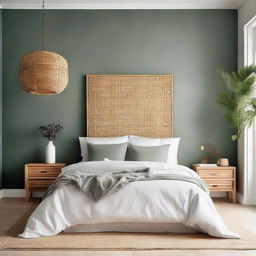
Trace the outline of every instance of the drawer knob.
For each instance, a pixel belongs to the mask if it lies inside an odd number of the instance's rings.
[[[212,187],[218,187],[218,185],[212,185]]]
[[[47,171],[43,170],[41,171],[39,172],[41,173],[47,173]]]

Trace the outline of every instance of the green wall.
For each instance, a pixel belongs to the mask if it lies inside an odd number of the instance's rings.
[[[0,190],[2,187],[2,10],[0,10]]]
[[[70,80],[68,87],[62,94],[54,96],[40,96],[30,95],[20,88],[18,82],[18,66],[20,57],[29,51],[40,50],[41,22],[41,12],[37,10],[3,10],[3,160],[3,187],[8,188],[23,188],[23,163],[44,161],[44,147],[47,141],[40,136],[38,129],[39,125],[54,122],[60,123],[65,127],[62,133],[56,141],[57,151],[57,161],[70,163],[79,161],[79,151],[78,136],[85,136],[85,75],[89,73],[174,73],[174,135],[181,137],[179,160],[181,164],[189,165],[198,159],[200,153],[196,150],[197,146],[206,143],[211,143],[219,149],[223,156],[230,158],[232,164],[236,164],[236,146],[230,139],[232,131],[228,125],[223,119],[221,107],[215,101],[221,87],[216,72],[217,67],[230,71],[236,69],[237,63],[237,12],[233,10],[120,10],[113,11],[57,10],[47,11],[47,30],[46,34],[47,50],[59,52],[68,60]]]

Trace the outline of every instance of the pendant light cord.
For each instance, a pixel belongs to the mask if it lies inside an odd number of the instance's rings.
[[[45,0],[43,0],[43,6],[42,4],[43,8],[43,14],[42,12],[43,16],[42,29],[42,50],[45,51],[45,22],[46,24],[45,17]]]

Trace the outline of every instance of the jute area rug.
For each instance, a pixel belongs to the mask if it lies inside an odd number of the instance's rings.
[[[184,250],[188,249],[195,250],[249,250],[256,249],[256,213],[255,208],[249,209],[239,208],[236,204],[221,204],[217,207],[227,225],[231,230],[240,234],[242,239],[224,239],[214,238],[204,234],[158,234],[136,233],[90,233],[66,234],[62,233],[56,236],[31,239],[25,239],[17,238],[17,235],[22,232],[27,220],[34,208],[34,206],[28,211],[5,233],[0,236],[0,250],[11,250],[15,249],[22,250],[90,250],[164,250]],[[243,225],[244,221],[252,221],[252,225]]]

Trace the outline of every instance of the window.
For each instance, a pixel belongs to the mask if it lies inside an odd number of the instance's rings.
[[[246,24],[244,28],[244,44],[245,49],[244,64],[247,65],[256,64],[256,16]]]
[[[256,179],[256,122],[255,120],[253,124],[250,128],[246,128],[244,132],[244,138],[242,142],[243,144],[243,157],[244,161],[243,165],[244,177],[244,192],[243,199],[242,203],[249,204],[256,204],[256,185],[255,187]],[[244,64],[245,66],[253,64],[256,64],[256,16],[248,22],[244,27]],[[256,89],[253,96],[256,97]]]

